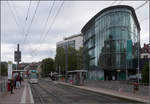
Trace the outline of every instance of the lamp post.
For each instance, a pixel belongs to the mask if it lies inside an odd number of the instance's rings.
[[[138,37],[138,66],[137,70],[138,76],[138,84],[139,82],[139,70],[140,58],[140,32],[138,32],[139,36]]]
[[[118,91],[120,91],[119,77],[120,69],[117,70],[117,74],[118,84]]]
[[[65,69],[66,72],[65,75],[66,73],[65,77],[67,83],[67,77],[68,65],[68,47],[66,43],[65,50]]]

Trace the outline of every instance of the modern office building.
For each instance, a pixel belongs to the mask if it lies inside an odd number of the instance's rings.
[[[90,20],[87,23],[82,29],[84,50],[84,65],[85,69],[89,70],[89,76],[88,74],[89,79],[102,80],[125,80],[127,76],[128,75],[132,73],[137,73],[137,68],[133,68],[133,61],[134,59],[138,59],[139,53],[140,41],[139,43],[140,31],[140,27],[134,8],[131,7],[126,5],[115,5],[117,6],[112,6],[104,9],[98,13]]]
[[[57,42],[56,44],[57,46],[55,47],[61,47],[65,48],[66,45],[74,48],[77,50],[79,50],[81,46],[82,48],[83,46],[83,35],[81,34],[75,34],[77,35],[73,35],[69,37],[64,38],[63,41]]]

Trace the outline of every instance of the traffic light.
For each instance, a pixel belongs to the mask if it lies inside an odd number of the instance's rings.
[[[17,63],[18,60],[20,63],[21,59],[21,51],[15,51],[14,54],[14,59]]]

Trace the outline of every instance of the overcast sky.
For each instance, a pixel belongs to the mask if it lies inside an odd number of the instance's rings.
[[[37,5],[38,5],[38,1],[31,1],[30,9],[29,9],[27,21],[26,19],[30,1],[18,1],[14,2],[10,1],[9,2],[5,1],[2,1],[1,4],[1,55],[2,61],[9,61],[9,60],[14,62],[14,51],[15,51],[17,47],[17,43],[21,44],[20,45],[20,48],[22,52],[22,62],[37,62],[42,60],[43,58],[50,57],[54,58],[56,53],[56,42],[60,41],[65,37],[75,34],[80,33],[83,26],[97,13],[103,9],[107,7],[120,4],[121,5],[128,5],[134,7],[132,8],[136,8],[138,7],[146,1],[115,1],[117,2],[111,1],[73,1],[64,1],[66,2],[59,1],[55,2],[49,19],[50,20],[46,21],[47,18],[51,7],[52,7],[53,1],[44,1],[46,2],[41,1],[38,8],[32,23],[32,25],[30,25]],[[144,6],[137,10],[136,11],[137,16],[140,23],[141,29],[141,45],[143,46],[144,43],[148,43],[149,41],[149,2],[144,5]],[[57,14],[58,10],[62,4],[62,8],[60,10],[58,16]],[[48,26],[44,27],[46,22]],[[55,19],[54,21],[54,17],[56,17]],[[49,28],[49,33],[48,31]],[[26,31],[29,30],[28,32]]]

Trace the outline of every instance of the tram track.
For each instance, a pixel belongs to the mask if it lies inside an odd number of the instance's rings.
[[[58,98],[59,97],[54,94],[56,93],[51,92],[47,86],[44,86],[40,84],[32,84],[31,87],[31,91],[32,89],[33,96],[35,100],[35,102],[34,100],[35,104],[50,104],[48,103],[55,104],[63,104],[63,102]]]
[[[39,83],[31,86],[33,91],[33,96],[35,100],[35,104],[95,104],[112,103],[120,103],[129,102],[133,104],[134,102],[114,97],[109,96],[102,94],[97,93],[89,91],[76,88],[64,85],[57,83],[52,82],[54,81],[43,79],[39,79]],[[39,97],[40,99],[37,98]],[[40,103],[37,102],[39,101]]]
[[[31,90],[33,95],[37,95],[32,97],[34,98],[34,101],[35,103],[38,104],[44,104],[44,102],[41,95],[39,94],[36,87],[34,86],[36,85],[31,84]]]
[[[97,102],[106,102],[108,103],[113,102],[118,103],[126,101],[127,102],[137,103],[138,102],[130,101],[131,100],[118,99],[117,97],[113,97],[108,95],[102,94],[98,94],[100,93],[85,90],[72,87],[60,84],[56,84],[52,82],[44,80],[43,80],[49,87],[52,86],[54,87],[52,88],[56,87],[54,88],[58,90],[62,93],[63,92],[68,92],[78,96],[82,96],[83,97],[78,97],[78,101],[79,99],[82,100],[84,98],[90,99]],[[95,97],[90,97],[93,96]],[[103,99],[98,99],[101,98]],[[74,98],[76,98],[75,96]]]

